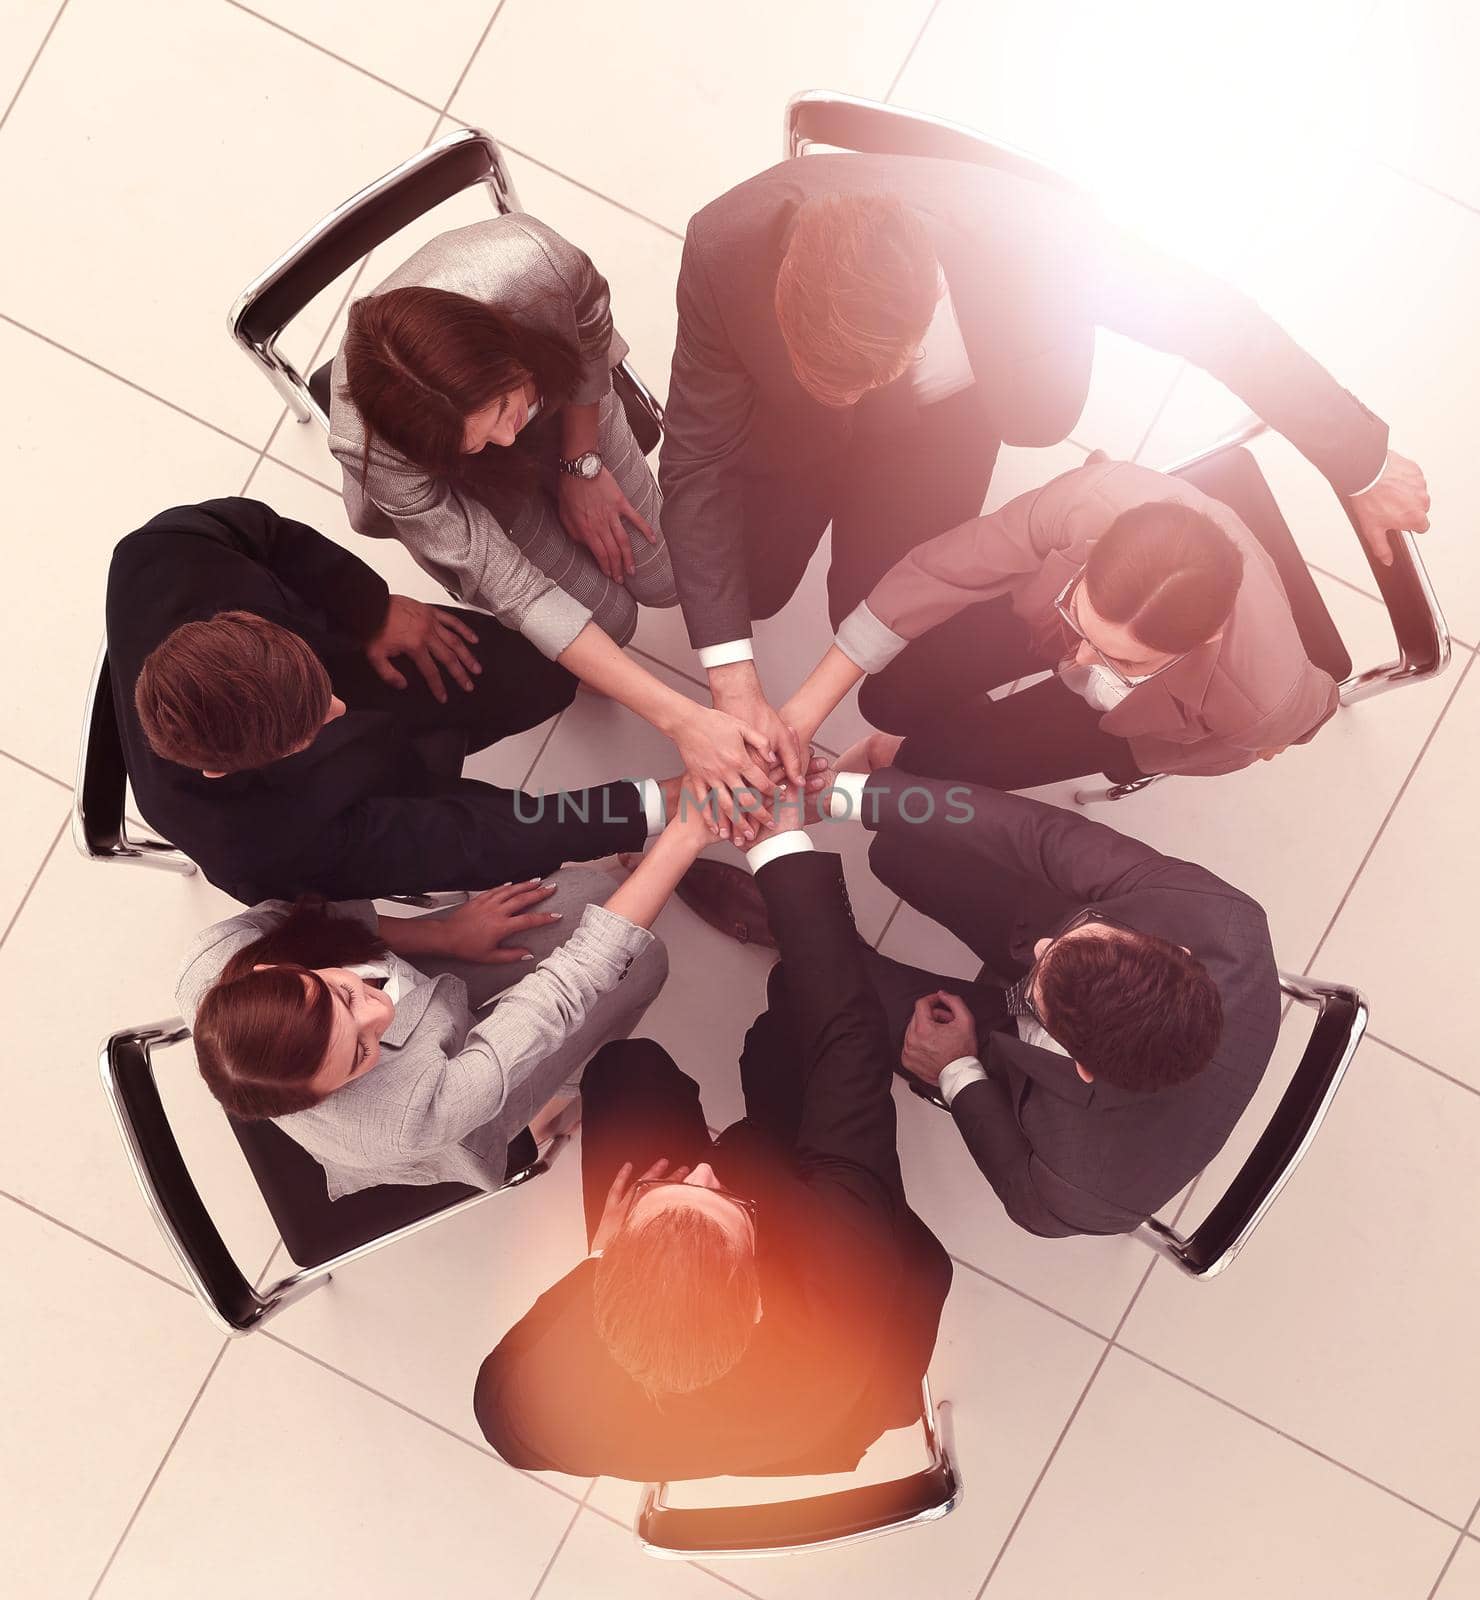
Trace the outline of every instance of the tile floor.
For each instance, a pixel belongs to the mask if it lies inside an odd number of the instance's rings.
[[[1480,1165],[1480,1068],[1462,1017],[1480,862],[1469,821],[1480,773],[1480,546],[1468,528],[1480,487],[1471,423],[1480,358],[1480,125],[1471,83],[1477,23],[1460,0],[1255,0],[1215,19],[1171,0],[813,0],[720,7],[714,0],[429,0],[415,8],[373,0],[12,0],[0,9],[0,365],[13,578],[0,648],[0,1002],[13,1020],[8,1114],[0,1123],[4,1410],[0,1505],[6,1593],[33,1600],[254,1594],[716,1600],[725,1595],[1137,1600],[1318,1595],[1451,1600],[1480,1596],[1479,1289],[1466,1239]],[[1425,555],[1459,643],[1446,678],[1346,714],[1312,746],[1213,786],[1167,784],[1114,813],[1116,824],[1222,871],[1268,904],[1284,966],[1358,981],[1373,1000],[1373,1030],[1304,1169],[1227,1278],[1196,1287],[1128,1241],[1039,1242],[1004,1224],[945,1118],[902,1096],[901,1149],[913,1197],[959,1261],[934,1373],[955,1404],[967,1499],[945,1523],[853,1552],[713,1569],[648,1562],[630,1541],[633,1486],[512,1473],[481,1445],[468,1404],[477,1359],[579,1246],[576,1166],[353,1268],[250,1341],[224,1344],[192,1301],[135,1192],[94,1078],[95,1044],[112,1028],[167,1013],[177,952],[227,902],[200,880],[88,866],[67,840],[77,712],[93,658],[110,544],[165,504],[245,491],[348,539],[322,439],[294,423],[225,337],[224,313],[241,284],[335,202],[443,130],[472,121],[504,138],[525,203],[583,244],[605,270],[641,372],[661,391],[673,340],[672,284],[686,215],[778,154],[783,99],[821,84],[961,119],[1062,165],[1137,225],[1236,278],[1392,423],[1394,444],[1427,467],[1436,505]],[[1102,446],[1158,464],[1207,439],[1240,410],[1218,386],[1172,359],[1107,338],[1073,443],[1004,457],[993,491],[999,501]],[[675,968],[650,1027],[704,1082],[714,1121],[737,1111],[734,1057],[766,967],[674,907],[664,917]],[[165,1061],[168,1104],[211,1207],[249,1271],[282,1261],[275,1234],[183,1047]],[[1277,439],[1259,449],[1356,652],[1375,659],[1389,644],[1365,568],[1319,482]],[[622,712],[583,698],[557,723],[489,753],[476,770],[509,784],[596,780],[640,766],[653,741]],[[967,953],[873,881],[858,842],[845,847],[861,927],[891,953],[965,972]],[[818,564],[791,609],[760,633],[762,664],[779,695],[802,675],[824,640]],[[294,328],[287,347],[305,362],[336,335],[356,274],[346,274]],[[696,678],[676,615],[646,616],[638,645],[682,686]],[[354,542],[401,589],[428,591],[400,550]],[[1302,1043],[1294,1016],[1252,1124]],[[1246,1127],[1197,1190],[1210,1193],[1253,1137]],[[825,731],[837,748],[860,726],[846,706]],[[464,198],[413,237],[480,213]]]

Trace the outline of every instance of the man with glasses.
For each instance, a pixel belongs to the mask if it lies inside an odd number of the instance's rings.
[[[746,1117],[712,1139],[696,1084],[650,1039],[609,1044],[589,1063],[582,1081],[582,1165],[588,1256],[538,1300],[482,1364],[474,1411],[489,1443],[514,1467],[651,1480],[733,1474],[793,1474],[851,1470],[880,1433],[913,1423],[951,1274],[949,1257],[906,1202],[897,1156],[891,1053],[884,1011],[870,984],[838,856],[813,853],[795,806],[748,855],[782,956],[768,983],[768,1006],[746,1036],[740,1066]]]
[[[1164,1205],[1218,1153],[1260,1082],[1278,1035],[1281,992],[1265,916],[1258,904],[1201,867],[1167,857],[1077,813],[983,787],[919,779],[894,767],[866,774],[877,754],[875,739],[842,756],[824,815],[857,818],[876,833],[869,864],[883,882],[967,944],[984,965],[975,982],[965,984],[866,952],[864,964],[890,1018],[895,1058],[914,1089],[949,1109],[974,1159],[1015,1223],[1044,1237],[1129,1232]]]
[[[1269,555],[1231,509],[1178,478],[1096,455],[1081,466],[908,552],[840,625],[834,644],[782,712],[807,740],[851,686],[867,673],[859,708],[875,726],[901,736],[886,757],[911,773],[1021,789],[1102,772],[1118,783],[1163,771],[1215,776],[1309,740],[1338,707],[1337,685],[1306,654],[1279,575]],[[988,692],[1025,678],[1038,680],[994,700]]]

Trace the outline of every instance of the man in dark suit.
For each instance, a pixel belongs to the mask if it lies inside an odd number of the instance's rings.
[[[515,1467],[650,1480],[733,1474],[787,1474],[850,1470],[880,1433],[919,1418],[920,1390],[951,1276],[950,1258],[906,1203],[899,1169],[885,1017],[868,979],[838,857],[811,853],[805,833],[782,831],[749,852],[782,953],[769,981],[768,1007],[746,1037],[741,1063],[747,1117],[711,1140],[695,1083],[651,1040],[609,1044],[588,1066],[582,1084],[585,1215],[591,1254],[538,1300],[484,1361],[475,1390],[475,1413],[489,1443]]]
[[[964,941],[985,964],[975,983],[967,985],[868,953],[866,966],[890,1016],[891,1038],[911,1082],[946,1103],[973,1157],[1015,1222],[1044,1236],[1130,1232],[1173,1196],[1219,1152],[1260,1082],[1279,1034],[1280,987],[1265,916],[1257,903],[1197,865],[1173,859],[1074,812],[987,788],[922,779],[890,767],[869,778],[840,776],[833,812],[850,811],[876,832],[869,863],[883,882]]]
[[[394,594],[373,570],[333,541],[251,499],[230,498],[167,510],[118,543],[111,563],[107,599],[108,654],[127,771],[143,817],[196,861],[210,880],[245,903],[315,891],[333,899],[486,887],[554,871],[563,862],[643,847],[655,809],[631,782],[535,800],[460,776],[464,754],[544,721],[571,702],[576,680],[521,637],[480,613],[434,607]]]
[[[699,212],[688,226],[677,292],[679,318],[661,464],[665,524],[686,621],[717,704],[760,729],[801,763],[756,674],[750,647],[751,620],[772,615],[790,596],[831,520],[830,616],[835,627],[908,549],[980,513],[999,445],[1048,446],[1068,436],[1086,400],[1096,324],[1180,356],[1211,372],[1296,445],[1352,503],[1365,540],[1387,562],[1387,529],[1426,529],[1427,491],[1419,468],[1387,450],[1387,428],[1245,296],[1210,275],[1164,256],[1106,225],[1080,196],[990,168],[915,156],[835,154],[791,159],[739,185]]]

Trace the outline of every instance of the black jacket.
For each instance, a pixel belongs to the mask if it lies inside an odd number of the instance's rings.
[[[1281,991],[1265,915],[1259,904],[1199,866],[1177,860],[1067,809],[987,788],[919,778],[893,768],[873,775],[865,794],[862,821],[880,834],[870,855],[877,872],[922,912],[944,923],[982,959],[998,997],[996,1025],[979,1037],[979,1057],[989,1076],[958,1091],[950,1110],[973,1157],[1016,1223],[1042,1235],[1129,1232],[1181,1190],[1220,1150],[1261,1081],[1279,1033]],[[1000,1005],[1000,987],[1029,969],[1033,943],[1091,904],[1121,923],[1185,947],[1206,967],[1220,993],[1225,1026],[1214,1058],[1199,1074],[1178,1085],[1148,1094],[1082,1081],[1068,1056],[1024,1043]]]
[[[645,833],[637,790],[629,783],[591,791],[590,822],[547,803],[538,819],[510,791],[432,771],[392,711],[352,709],[324,728],[308,749],[258,770],[215,779],[156,756],[146,742],[133,703],[134,686],[145,657],[179,625],[235,609],[250,611],[301,636],[331,671],[380,630],[390,600],[387,585],[367,564],[316,531],[250,499],[229,498],[167,510],[119,542],[111,561],[106,604],[108,653],[127,771],[143,818],[197,862],[210,881],[247,904],[314,891],[334,899],[481,887],[552,872],[566,859],[586,859],[641,846]]]
[[[896,1124],[884,1014],[867,978],[838,857],[810,852],[779,858],[757,873],[783,960],[773,972],[770,1006],[748,1035],[742,1065],[747,1117],[719,1136],[711,1160],[723,1185],[757,1203],[757,1258],[763,1313],[751,1345],[737,1367],[705,1389],[655,1405],[607,1353],[593,1327],[592,1292],[596,1263],[587,1259],[545,1294],[484,1362],[475,1391],[475,1412],[489,1442],[515,1467],[645,1479],[851,1470],[880,1433],[919,1418],[920,1380],[929,1360],[951,1274],[949,1257],[905,1202],[895,1146]]]

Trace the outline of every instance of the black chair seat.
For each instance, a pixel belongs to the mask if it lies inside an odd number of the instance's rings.
[[[321,365],[313,372],[308,380],[308,385],[311,395],[327,416],[331,411],[331,376],[333,359]]]
[[[324,1171],[302,1147],[270,1121],[243,1122],[228,1119],[291,1257],[300,1267],[311,1268],[435,1214],[480,1192],[466,1184],[382,1185],[329,1201]],[[536,1144],[526,1128],[510,1144],[506,1177],[532,1166],[537,1157]]]
[[[1255,459],[1245,448],[1224,451],[1177,474],[1207,494],[1230,507],[1257,538],[1276,565],[1308,658],[1340,683],[1350,676],[1353,663],[1318,589]]]

